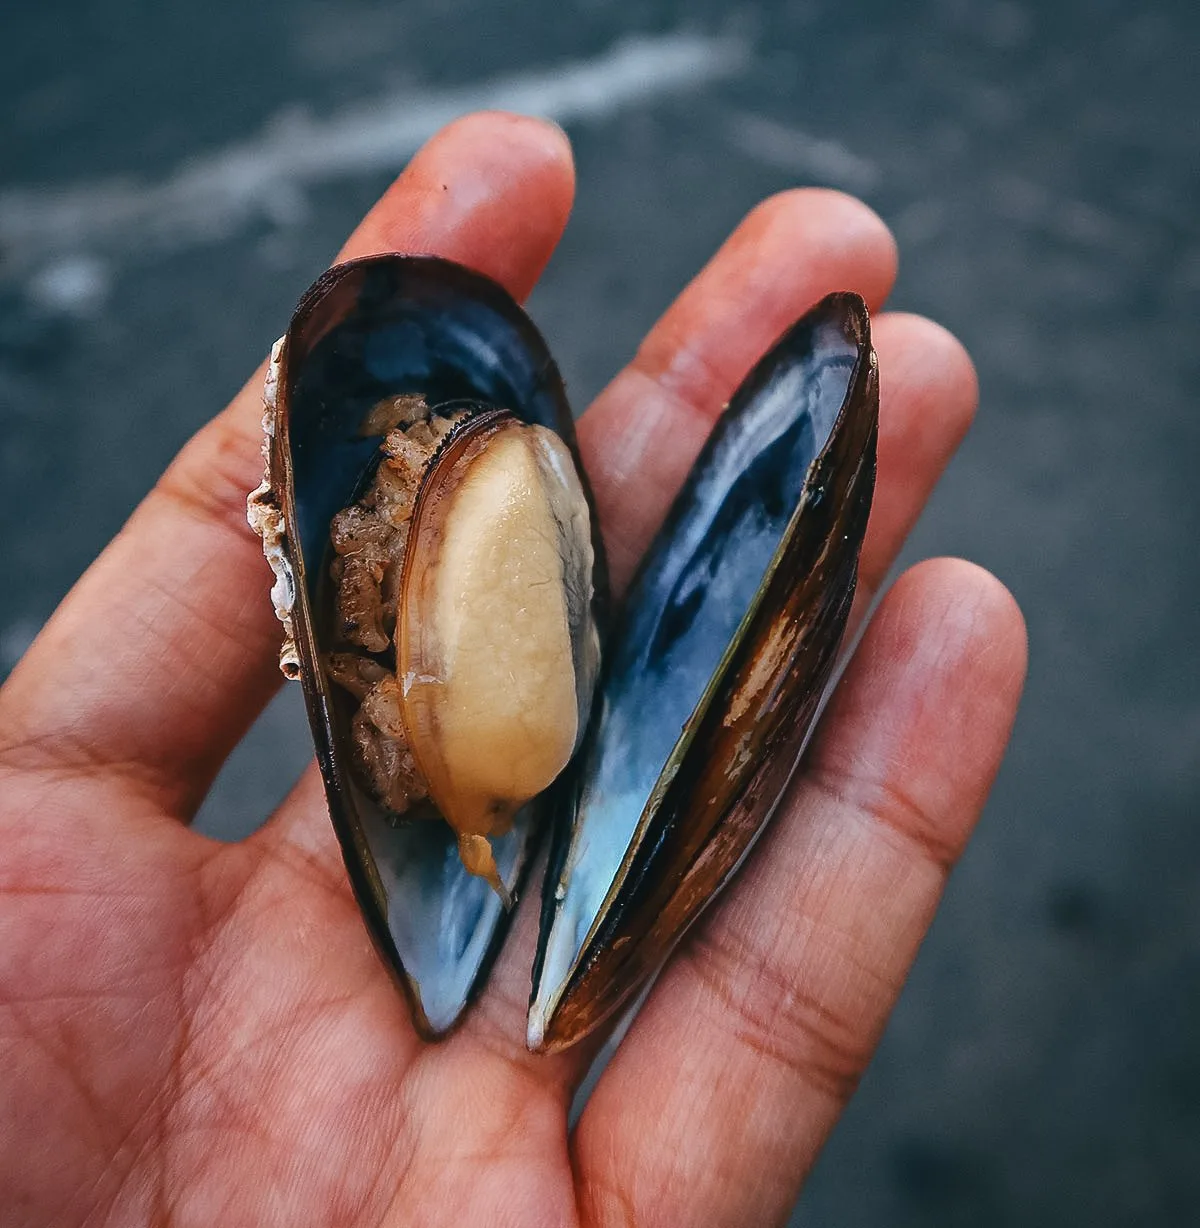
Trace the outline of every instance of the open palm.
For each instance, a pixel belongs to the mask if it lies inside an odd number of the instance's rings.
[[[680,949],[605,1072],[573,1133],[566,1112],[590,1053],[535,1057],[522,1048],[535,909],[524,907],[486,993],[459,1031],[439,1046],[421,1043],[358,918],[312,771],[252,839],[222,846],[186,828],[221,763],[273,692],[278,631],[267,598],[268,572],[243,517],[245,493],[259,480],[259,373],[224,413],[196,436],[53,618],[0,693],[0,1216],[2,1225],[711,1225],[779,1222],[867,1062],[1002,755],[1024,671],[1020,614],[998,582],[965,562],[929,562],[900,579],[878,610],[781,813],[733,888]],[[877,309],[894,278],[895,248],[881,222],[862,205],[832,192],[783,193],[758,207],[655,327],[635,357],[584,416],[579,429],[618,588],[625,583],[730,390],[781,329],[831,289],[856,289]],[[518,116],[476,115],[448,127],[427,145],[349,241],[344,257],[388,250],[434,251],[484,271],[524,298],[564,228],[574,187],[570,151],[559,130]],[[976,390],[969,360],[948,333],[917,317],[877,314],[874,329],[882,377],[879,486],[862,563],[860,606],[869,602],[971,417]]]

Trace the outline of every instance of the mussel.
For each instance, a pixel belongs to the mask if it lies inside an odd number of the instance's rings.
[[[527,1037],[532,1049],[561,1049],[592,1031],[632,999],[739,864],[781,795],[819,712],[849,613],[874,482],[878,392],[866,307],[855,294],[832,294],[786,332],[754,368],[728,404],[614,619],[610,614],[604,552],[561,378],[538,330],[504,290],[481,275],[434,256],[384,255],[333,267],[307,292],[273,353],[265,398],[266,476],[247,506],[276,577],[272,600],[286,628],[280,667],[301,681],[329,807],[358,903],[378,948],[408,994],[419,1030],[433,1037],[452,1027],[484,979],[541,830],[552,831]]]

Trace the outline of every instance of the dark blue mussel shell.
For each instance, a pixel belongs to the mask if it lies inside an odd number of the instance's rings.
[[[631,1001],[735,870],[773,811],[816,720],[850,612],[875,478],[878,386],[866,307],[856,295],[835,293],[793,326],[747,376],[725,411],[642,566],[608,642],[602,691],[550,859],[529,1020],[529,1047],[554,1051],[574,1043]]]
[[[505,291],[487,278],[448,261],[428,256],[387,255],[335,266],[302,299],[290,324],[280,356],[267,474],[286,534],[283,546],[294,580],[293,629],[308,715],[330,811],[357,900],[374,940],[411,1000],[415,1021],[425,1035],[439,1035],[454,1024],[485,975],[508,920],[497,896],[485,882],[462,869],[451,828],[438,821],[411,821],[394,826],[351,777],[345,753],[348,716],[317,661],[323,636],[322,591],[329,571],[329,525],[335,513],[352,502],[377,460],[380,438],[360,434],[367,410],[389,394],[422,394],[430,405],[463,400],[509,410],[525,421],[552,428],[569,445],[579,467],[572,417],[560,375],[536,327]],[[547,803],[544,796],[522,809],[510,833],[493,841],[498,868],[508,890],[516,892]],[[596,615],[602,620],[606,583],[602,550],[596,534]]]

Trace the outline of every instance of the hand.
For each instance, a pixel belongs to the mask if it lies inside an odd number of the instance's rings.
[[[254,837],[222,846],[186,828],[220,765],[275,689],[278,631],[267,595],[270,576],[244,519],[245,494],[259,479],[260,370],[228,408],[192,440],[57,612],[0,693],[0,1219],[4,1224],[349,1225],[739,1225],[779,1223],[869,1058],[1002,756],[1024,672],[1024,629],[1012,599],[993,578],[964,562],[931,561],[903,575],[882,603],[828,711],[802,777],[737,882],[685,944],[660,980],[569,1136],[566,1110],[590,1054],[533,1057],[522,1048],[535,907],[523,908],[488,989],[459,1031],[439,1046],[421,1043],[360,922],[312,771]],[[860,573],[864,610],[970,420],[976,394],[972,365],[956,341],[925,319],[878,312],[895,274],[893,239],[869,209],[836,193],[804,189],[775,196],[755,209],[651,332],[638,354],[589,409],[579,428],[618,587],[625,583],[728,393],[783,327],[829,290],[856,289],[873,305],[882,384],[878,490]],[[481,114],[453,124],[430,142],[355,232],[342,258],[387,250],[435,251],[484,271],[524,298],[564,229],[574,187],[570,151],[559,130],[529,119]]]

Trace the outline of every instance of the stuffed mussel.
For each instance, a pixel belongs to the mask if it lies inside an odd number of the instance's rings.
[[[266,394],[266,473],[248,508],[276,577],[272,597],[286,631],[280,667],[301,680],[327,799],[359,905],[379,949],[409,995],[418,1028],[433,1037],[453,1025],[488,971],[540,830],[553,829],[528,1029],[532,1049],[559,1049],[583,1037],[631,999],[738,865],[781,794],[821,706],[849,611],[874,480],[877,386],[865,308],[855,295],[831,295],[783,336],[738,389],[680,495],[610,630],[603,549],[561,379],[538,331],[503,289],[478,274],[436,257],[388,255],[334,267],[308,291],[272,356]]]

